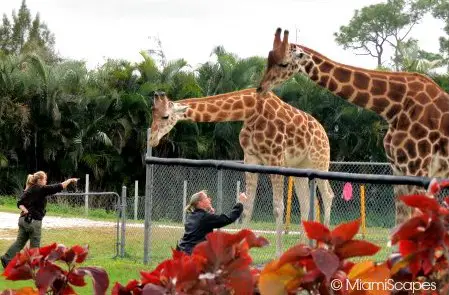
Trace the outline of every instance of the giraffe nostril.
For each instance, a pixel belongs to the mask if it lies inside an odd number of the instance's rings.
[[[256,92],[260,93],[262,91],[262,87],[259,86],[256,90]]]

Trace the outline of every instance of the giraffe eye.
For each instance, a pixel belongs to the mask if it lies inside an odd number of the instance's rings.
[[[299,58],[303,58],[304,54],[305,53],[300,52],[302,53],[299,53],[298,57],[299,55]]]
[[[284,68],[288,66],[288,63],[283,63],[285,64],[277,64],[281,67],[285,67]]]
[[[161,116],[163,117],[161,118],[165,120],[169,118],[169,115],[165,115],[167,116]]]

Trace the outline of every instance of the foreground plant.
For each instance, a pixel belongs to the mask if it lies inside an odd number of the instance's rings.
[[[88,247],[83,247],[78,245],[68,248],[61,244],[52,243],[54,244],[39,248],[25,248],[13,258],[4,271],[2,275],[8,280],[16,281],[19,280],[34,280],[36,289],[29,287],[22,288],[17,290],[5,290],[1,294],[29,295],[34,294],[50,294],[54,295],[67,294],[78,294],[74,291],[73,286],[82,287],[86,285],[85,278],[86,275],[92,277],[95,295],[99,295],[106,294],[109,284],[109,279],[107,273],[102,268],[94,267],[79,267],[76,265],[84,262],[88,254]]]
[[[198,295],[213,294],[217,295],[234,294],[248,295],[253,294],[257,286],[258,270],[250,268],[252,261],[248,251],[253,247],[262,247],[268,245],[268,241],[262,237],[256,237],[252,231],[244,229],[234,234],[218,231],[208,234],[205,241],[196,246],[191,256],[187,255],[183,252],[172,250],[172,258],[162,262],[151,272],[142,271],[140,280],[130,280],[125,287],[117,282],[112,291],[112,295],[161,294],[180,294]]]

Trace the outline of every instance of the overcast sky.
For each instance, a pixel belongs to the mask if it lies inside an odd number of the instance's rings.
[[[368,5],[384,2],[379,0],[217,0],[28,0],[27,4],[34,16],[38,11],[56,37],[56,49],[64,57],[86,60],[90,68],[103,63],[106,58],[123,58],[132,61],[141,61],[140,51],[155,46],[149,36],[158,36],[168,59],[184,58],[194,67],[210,59],[210,53],[215,46],[223,45],[225,49],[243,57],[257,55],[266,57],[271,48],[274,33],[277,27],[290,30],[290,40],[295,42],[297,28],[297,41],[337,61],[361,67],[372,68],[376,66],[375,58],[355,55],[352,51],[343,49],[335,43],[333,33],[338,31],[340,26],[348,24],[355,10]],[[444,35],[442,22],[429,17],[414,29],[411,34],[420,41],[420,46],[427,51],[439,52],[438,38]],[[10,16],[13,9],[19,9],[22,0],[1,0],[0,11]]]

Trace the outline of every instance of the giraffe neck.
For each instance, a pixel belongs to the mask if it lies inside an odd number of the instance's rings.
[[[373,111],[390,123],[394,120],[401,110],[401,105],[409,93],[409,89],[415,87],[409,84],[433,84],[440,89],[430,78],[416,73],[398,72],[387,72],[371,70],[355,67],[338,63],[311,49],[303,46],[297,45],[299,47],[311,56],[311,60],[307,61],[303,66],[304,70],[311,80],[338,96],[357,106]]]
[[[189,107],[184,114],[184,120],[191,120],[197,122],[214,122],[237,121],[244,121],[252,114],[252,110],[255,105],[256,99],[254,95],[256,89],[247,89],[242,91],[238,91],[212,96],[197,98],[191,98],[177,101],[175,102]]]

